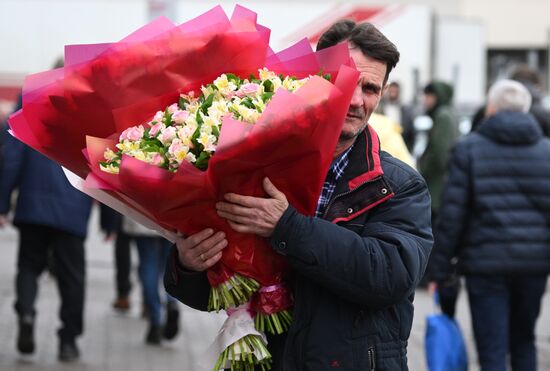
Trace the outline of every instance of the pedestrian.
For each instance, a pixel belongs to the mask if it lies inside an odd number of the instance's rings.
[[[415,162],[405,143],[402,134],[402,129],[399,124],[388,117],[377,113],[372,113],[369,120],[369,125],[375,130],[380,141],[380,146],[381,150],[386,151],[394,157],[402,161],[411,167],[415,167]]]
[[[179,311],[176,300],[167,293],[165,305],[166,309],[164,320],[164,326],[162,311],[163,304],[160,297],[159,289],[161,278],[164,274],[164,270],[171,247],[171,243],[158,235],[157,233],[147,228],[127,217],[123,217],[122,222],[122,229],[124,233],[135,241],[137,247],[139,258],[139,262],[138,273],[142,288],[144,303],[149,324],[145,338],[145,342],[150,345],[160,345],[163,339],[171,340],[175,338],[179,331]]]
[[[19,244],[16,279],[15,308],[18,320],[17,350],[25,355],[35,351],[34,328],[37,314],[35,306],[38,290],[38,278],[47,267],[50,253],[55,265],[55,277],[59,291],[61,302],[60,313],[61,326],[58,331],[59,343],[59,361],[73,361],[79,357],[79,350],[75,339],[83,333],[83,322],[85,287],[85,258],[84,243],[92,203],[90,198],[71,186],[61,167],[16,139],[6,133],[3,151],[4,164],[0,174],[0,227],[7,223],[7,214],[12,209],[11,198],[13,191],[18,191],[13,224],[18,228]]]
[[[548,183],[550,176],[550,140],[543,137],[542,131],[532,115],[528,114],[531,98],[526,88],[516,81],[503,80],[494,84],[489,91],[486,118],[475,131],[456,144],[450,159],[448,180],[444,188],[440,217],[434,235],[439,249],[433,251],[433,269],[431,275],[438,287],[446,287],[456,269],[465,276],[474,333],[481,371],[507,370],[508,354],[512,370],[531,371],[537,369],[535,338],[535,327],[550,267],[550,190]]]
[[[413,122],[414,116],[412,108],[401,101],[401,85],[396,81],[392,81],[388,86],[383,96],[377,111],[400,125],[401,129],[401,134],[409,152],[413,150],[416,135]]]
[[[273,249],[287,258],[293,273],[290,284],[293,288],[294,305],[292,325],[287,333],[268,337],[268,348],[273,356],[273,371],[370,370],[407,370],[406,346],[413,319],[413,301],[415,288],[424,271],[432,243],[429,194],[423,178],[413,169],[379,149],[376,133],[368,125],[369,117],[379,103],[391,70],[398,63],[399,51],[373,24],[345,20],[335,24],[320,37],[317,49],[322,49],[341,43],[346,43],[360,75],[336,149],[326,149],[334,152],[334,159],[326,178],[315,217],[300,215],[268,179],[264,179],[263,186],[269,196],[263,199],[228,193],[216,206],[218,213],[238,232],[255,234],[267,238]],[[177,241],[165,274],[165,286],[169,293],[193,308],[206,311],[209,289],[205,271],[218,261],[227,242],[224,233],[207,229]]]
[[[538,71],[526,65],[519,65],[511,72],[511,79],[522,83],[528,90],[531,95],[532,101],[530,112],[535,118],[541,127],[543,133],[546,137],[550,137],[550,110],[544,107],[541,101],[542,91],[542,77]]]
[[[105,235],[105,240],[108,241],[114,240],[114,257],[115,267],[116,297],[112,304],[113,308],[119,311],[126,312],[131,308],[130,298],[130,294],[132,286],[131,281],[131,238],[122,229],[122,215],[105,205],[100,204],[100,222],[101,228]]]
[[[426,181],[431,197],[431,206],[432,224],[435,224],[438,217],[440,205],[441,193],[446,173],[448,158],[452,147],[459,135],[457,118],[452,108],[453,88],[452,86],[442,81],[433,81],[424,87],[424,107],[428,116],[432,119],[432,126],[428,133],[428,139],[426,148],[418,160],[417,167],[420,173]],[[427,274],[420,282],[420,287],[426,287],[429,280],[429,273],[431,270],[431,259],[428,263]],[[438,250],[438,245],[434,243],[433,250]]]

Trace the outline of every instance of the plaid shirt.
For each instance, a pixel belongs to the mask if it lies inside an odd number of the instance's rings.
[[[318,202],[317,207],[315,214],[315,217],[322,217],[335,189],[337,181],[342,177],[347,166],[349,162],[349,158],[348,156],[350,152],[353,147],[353,145],[349,148],[336,159],[332,163],[327,174]]]

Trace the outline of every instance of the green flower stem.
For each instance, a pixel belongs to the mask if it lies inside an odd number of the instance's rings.
[[[252,294],[258,290],[260,286],[258,282],[251,278],[245,277],[235,273],[229,280],[215,287],[212,287],[210,291],[209,302],[208,307],[209,311],[218,311],[221,309],[226,309],[232,307],[237,307],[247,302],[251,298]]]
[[[256,366],[260,367],[262,371],[266,371],[271,369],[271,355],[267,349],[266,345],[261,337],[256,335],[248,335],[238,340],[223,351],[215,365],[213,371],[218,371],[224,367],[229,361],[231,371],[254,371]],[[256,356],[255,351],[259,352],[262,358],[259,360]]]
[[[261,313],[257,313],[255,317],[255,326],[257,330],[261,332],[265,332],[273,334],[281,334],[288,331],[289,327],[292,322],[292,314],[288,309],[283,311],[267,315]]]

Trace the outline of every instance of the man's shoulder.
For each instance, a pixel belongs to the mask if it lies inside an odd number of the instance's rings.
[[[384,175],[394,189],[398,189],[408,183],[420,182],[425,184],[425,181],[418,171],[402,161],[390,155],[389,153],[383,151],[379,154]]]

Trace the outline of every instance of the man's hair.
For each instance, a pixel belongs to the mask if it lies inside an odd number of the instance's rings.
[[[512,80],[518,81],[524,84],[531,84],[537,86],[541,85],[541,77],[539,73],[535,70],[527,65],[522,64],[516,67],[512,72],[510,76]]]
[[[488,96],[488,104],[494,106],[497,112],[504,111],[528,112],[531,105],[531,95],[524,85],[516,81],[506,79],[498,81],[489,89]]]
[[[400,88],[400,84],[398,82],[394,81],[393,81],[389,83],[389,87],[393,87]]]
[[[317,44],[317,50],[325,49],[345,41],[348,41],[359,48],[364,55],[369,57],[386,63],[387,68],[384,80],[385,85],[391,71],[395,67],[399,60],[400,54],[395,45],[390,41],[371,23],[357,23],[351,20],[341,20],[332,25],[329,29],[322,34]]]

